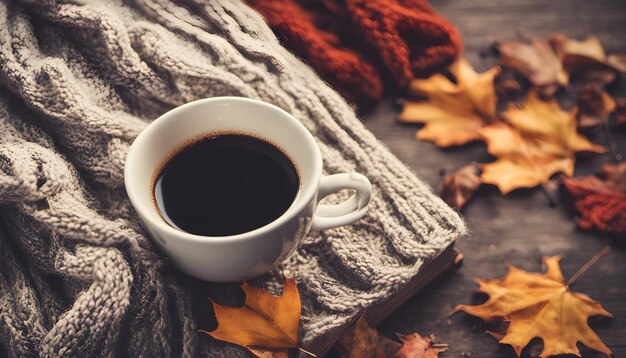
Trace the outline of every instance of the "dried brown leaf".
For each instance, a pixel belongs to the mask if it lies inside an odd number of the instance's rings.
[[[580,42],[563,34],[555,34],[548,38],[537,38],[503,41],[496,44],[503,66],[510,68],[524,76],[535,86],[535,90],[543,96],[551,96],[558,90],[559,86],[564,87],[571,83],[581,84],[585,87],[590,86],[596,89],[601,90],[616,80],[620,72],[626,72],[626,55],[607,55],[599,39],[595,36],[590,36]]]
[[[339,342],[339,347],[343,354],[343,357],[350,358],[359,358],[363,357],[380,358],[385,358],[392,357],[402,346],[401,344],[381,335],[374,329],[370,328],[364,316],[359,318],[353,329],[343,336]]]
[[[400,349],[394,356],[396,358],[437,358],[440,353],[448,349],[448,344],[436,344],[432,342],[435,340],[435,336],[427,337],[423,337],[417,333],[414,333],[405,335],[397,333],[397,337],[402,341],[403,345]]]
[[[518,74],[511,71],[503,71],[500,75],[496,77],[494,84],[497,97],[499,102],[505,103],[518,101],[524,96],[528,86],[525,82],[527,82]]]
[[[626,72],[626,55],[622,54],[612,54],[607,57],[607,64],[621,72]]]
[[[576,113],[577,125],[579,129],[584,131],[593,129],[601,125],[608,124],[609,114],[615,110],[616,106],[615,101],[604,91],[600,92],[590,87],[588,87],[581,91],[578,96]]]
[[[623,98],[618,98],[615,100],[616,104],[616,107],[614,111],[614,126],[617,127],[626,127],[626,98],[622,97]]]
[[[362,315],[359,319],[352,330],[343,335],[338,344],[339,349],[345,358],[360,358],[364,357],[373,358],[436,358],[440,352],[446,351],[449,345],[443,344],[433,344],[434,337],[423,337],[417,333],[413,333],[405,335],[401,334],[396,334],[402,343],[397,342],[379,334],[376,330],[369,327],[366,319]]]
[[[617,79],[617,74],[614,69],[607,67],[589,67],[570,76],[570,91],[575,92],[580,88],[584,89],[589,88],[599,91],[603,90]]]
[[[581,41],[571,38],[564,34],[554,34],[549,40],[557,56],[561,59],[564,69],[570,74],[577,72],[589,66],[596,65],[606,65],[607,56],[603,47],[598,37],[592,35]]]
[[[515,40],[499,42],[496,46],[499,52],[502,65],[512,69],[527,78],[537,89],[543,95],[548,96],[554,94],[560,85],[566,85],[568,82],[568,75],[564,70],[560,60],[555,53],[547,40],[539,38],[533,38],[526,40]]]
[[[478,164],[472,163],[461,168],[455,172],[447,175],[444,178],[442,186],[441,195],[442,199],[451,206],[459,210],[463,208],[467,202],[471,199],[476,191],[482,183],[480,175],[480,168]]]
[[[600,89],[616,80],[619,73],[626,71],[626,65],[623,63],[624,55],[615,55],[607,56],[604,48],[598,37],[592,35],[580,41],[569,37],[563,34],[556,34],[550,37],[550,42],[555,52],[561,61],[564,69],[568,73],[570,77],[580,77],[589,81],[594,81],[596,89]]]

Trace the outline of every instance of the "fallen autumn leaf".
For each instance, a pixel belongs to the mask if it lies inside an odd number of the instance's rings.
[[[361,358],[365,357],[372,358],[436,358],[440,352],[447,350],[448,344],[437,344],[433,343],[434,337],[423,337],[417,333],[406,334],[396,334],[402,343],[397,342],[379,334],[377,331],[369,326],[364,316],[361,316],[356,323],[352,330],[346,333],[340,340],[338,346],[344,358]]]
[[[543,95],[548,96],[554,94],[560,86],[568,84],[568,76],[563,67],[560,60],[555,53],[547,40],[539,38],[503,41],[496,44],[502,65],[519,73],[528,79],[537,89]]]
[[[563,111],[556,100],[543,101],[536,92],[531,92],[523,105],[519,107],[510,106],[501,116],[505,119],[505,123],[495,123],[481,129],[480,133],[487,144],[487,149],[490,154],[496,157],[496,161],[482,165],[483,172],[481,176],[484,183],[495,184],[504,195],[515,189],[527,187],[533,187],[548,182],[551,176],[559,172],[569,176],[573,175],[576,152],[585,151],[600,153],[604,153],[605,149],[588,141],[585,137],[577,133],[576,126],[575,111],[567,112]]]
[[[251,287],[247,282],[243,283],[242,287],[246,295],[245,304],[240,307],[225,306],[212,302],[218,324],[217,329],[211,332],[201,331],[214,338],[246,347],[251,346],[250,350],[261,348],[298,348],[298,333],[301,304],[295,278],[284,278],[283,294],[279,298],[260,288]]]
[[[427,101],[407,101],[399,119],[404,122],[419,123],[425,123],[424,127],[417,132],[417,138],[434,142],[439,146],[444,147],[463,144],[480,139],[479,130],[495,116],[497,100],[493,82],[495,77],[500,72],[499,68],[495,67],[484,73],[478,74],[465,59],[460,59],[450,67],[450,72],[455,76],[457,83],[452,82],[442,74],[436,74],[426,79],[416,79],[412,81],[409,90],[412,95],[427,96]]]
[[[626,127],[626,98],[621,97],[623,98],[618,98],[614,101],[616,102],[616,107],[614,111],[614,118],[613,123],[614,127],[621,128]]]
[[[576,278],[601,255],[597,255],[566,284],[559,265],[560,258],[556,256],[543,258],[548,271],[544,274],[528,272],[510,265],[508,274],[504,278],[489,280],[477,279],[476,281],[480,286],[478,290],[489,295],[489,299],[479,306],[458,305],[452,313],[463,311],[471,315],[479,317],[488,322],[498,319],[505,319],[509,324],[504,334],[495,334],[500,343],[511,345],[518,356],[534,337],[542,338],[544,348],[539,356],[545,357],[563,354],[581,355],[576,344],[579,342],[608,356],[612,354],[610,350],[587,324],[588,317],[595,315],[613,317],[601,305],[587,296],[570,290],[569,285]],[[603,254],[609,251],[604,249]]]
[[[599,39],[595,36],[590,36],[581,41],[571,38],[566,35],[557,33],[547,38],[540,38],[536,37],[502,41],[498,42],[495,46],[498,51],[502,65],[524,76],[535,86],[535,90],[544,96],[552,96],[561,87],[565,87],[572,82],[583,83],[583,87],[591,86],[598,91],[617,80],[619,72],[626,72],[626,56],[614,54],[607,55]]]
[[[403,344],[403,345],[399,351],[393,356],[397,358],[436,358],[442,352],[448,349],[448,344],[437,344],[433,343],[434,339],[434,336],[428,337],[423,337],[417,333],[407,334],[408,335],[396,334]]]
[[[623,55],[607,55],[603,46],[598,37],[592,35],[580,41],[569,37],[564,34],[554,34],[549,40],[569,77],[572,79],[579,77],[585,78],[587,82],[595,82],[595,88],[600,90],[616,80],[620,72],[624,72],[626,68],[623,65]]]
[[[339,347],[343,357],[350,358],[359,358],[363,357],[376,358],[386,358],[391,357],[403,346],[399,343],[381,335],[374,329],[369,326],[364,316],[361,316],[356,323],[352,330],[343,335],[339,342]]]
[[[577,107],[576,116],[578,128],[583,131],[594,129],[602,125],[608,124],[609,114],[615,110],[616,104],[614,100],[604,91],[600,92],[590,87],[588,87],[580,92],[577,99]]]
[[[447,175],[444,177],[441,191],[441,196],[444,201],[451,206],[459,210],[463,208],[467,202],[471,199],[476,191],[482,183],[480,175],[480,168],[477,163],[473,163],[460,168],[455,172]]]
[[[564,69],[571,75],[591,67],[607,67],[612,69],[617,72],[618,68],[613,68],[608,62],[608,57],[601,42],[597,36],[591,35],[582,40],[576,40],[564,34],[553,34],[549,40],[555,52],[562,62]]]

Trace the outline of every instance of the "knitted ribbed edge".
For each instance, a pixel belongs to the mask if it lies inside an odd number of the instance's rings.
[[[0,73],[2,93],[0,104],[0,256],[0,350],[15,356],[98,356],[239,355],[242,350],[197,334],[200,311],[193,295],[197,288],[168,265],[140,229],[123,191],[123,163],[130,143],[149,121],[172,107],[196,99],[220,95],[237,95],[260,99],[278,105],[293,114],[314,134],[321,148],[326,173],[355,170],[367,175],[373,183],[373,199],[367,216],[355,225],[310,234],[294,255],[280,269],[288,275],[296,275],[303,300],[302,339],[306,343],[355,317],[360,311],[392,295],[417,273],[424,261],[435,256],[466,231],[462,220],[365,128],[345,102],[302,63],[280,46],[260,15],[237,1],[185,1],[185,8],[164,0],[128,1],[93,1],[86,5],[53,3],[26,6],[17,2],[0,2]],[[254,282],[276,290],[276,273]]]

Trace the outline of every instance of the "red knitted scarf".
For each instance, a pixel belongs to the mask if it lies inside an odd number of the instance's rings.
[[[248,0],[248,2],[262,14],[285,45],[303,59],[348,100],[364,108],[381,99],[384,81],[390,88],[405,88],[414,76],[422,77],[444,68],[453,62],[463,49],[459,32],[429,5],[426,0]]]

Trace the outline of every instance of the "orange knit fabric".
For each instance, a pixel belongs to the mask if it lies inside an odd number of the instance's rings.
[[[462,42],[458,31],[435,11],[425,0],[300,0],[247,0],[251,5],[264,16],[285,45],[311,65],[318,73],[347,99],[363,107],[373,103],[382,97],[382,74],[388,84],[396,88],[406,87],[414,76],[426,76],[451,64],[462,51]]]
[[[383,87],[378,73],[374,67],[355,52],[343,46],[340,40],[334,33],[317,28],[314,23],[314,14],[306,11],[298,4],[292,0],[252,0],[248,2],[266,18],[272,28],[284,44],[316,70],[321,77],[328,82],[349,101],[356,103],[365,103],[380,99]]]
[[[609,193],[597,190],[591,186],[581,181],[570,179],[566,179],[564,182],[566,188],[575,201],[575,206],[580,215],[578,223],[582,229],[597,229],[604,233],[617,235],[622,237],[626,237],[626,195],[618,192]]]

